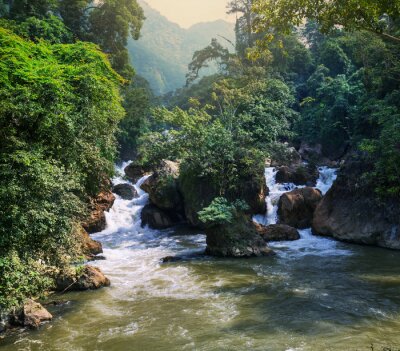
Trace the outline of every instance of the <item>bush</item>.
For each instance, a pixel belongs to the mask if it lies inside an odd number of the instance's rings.
[[[248,210],[249,208],[247,204],[244,201],[238,200],[232,203],[230,203],[227,199],[222,197],[219,197],[214,199],[210,205],[198,213],[200,221],[206,225],[207,227],[211,227],[228,223],[232,223],[238,214]]]
[[[0,257],[0,311],[6,311],[23,303],[26,298],[33,297],[41,297],[44,292],[52,286],[52,280],[43,275],[43,268],[39,263],[29,259],[26,261],[22,261],[15,252],[11,252],[10,254],[4,257]]]

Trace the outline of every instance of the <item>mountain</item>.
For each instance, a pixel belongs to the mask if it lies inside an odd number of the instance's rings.
[[[185,84],[185,76],[187,72],[187,67],[191,60],[194,52],[205,47],[210,43],[212,38],[216,38],[222,36],[234,42],[234,24],[221,20],[210,22],[197,24],[187,29],[182,28],[178,25],[170,21],[148,5],[146,2],[140,2],[144,10],[146,18],[141,34],[141,38],[137,41],[129,40],[128,47],[132,63],[135,68],[137,73],[149,81],[151,87],[155,94],[160,95],[181,87]],[[215,73],[216,68],[213,68],[206,73]],[[226,46],[231,45],[226,42]]]

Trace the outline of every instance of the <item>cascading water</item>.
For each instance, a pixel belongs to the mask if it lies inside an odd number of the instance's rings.
[[[293,242],[276,242],[269,245],[274,249],[279,249],[279,254],[287,259],[296,257],[299,255],[307,255],[311,254],[324,256],[329,255],[344,255],[352,253],[349,250],[337,249],[337,242],[329,239],[313,236],[310,229],[300,230],[301,239]],[[259,223],[264,225],[277,224],[278,203],[281,196],[285,193],[300,187],[292,183],[277,183],[275,179],[277,173],[277,169],[273,167],[268,167],[265,171],[266,182],[270,192],[266,199],[267,209],[267,214],[254,216],[254,220]],[[337,169],[325,167],[319,167],[319,177],[317,181],[316,188],[320,190],[324,196],[330,188],[337,177]]]
[[[213,259],[200,256],[205,247],[205,236],[183,228],[166,231],[156,231],[141,227],[140,214],[149,197],[139,188],[145,177],[134,185],[140,197],[129,202],[118,197],[107,215],[107,229],[93,237],[103,243],[106,260],[95,262],[111,280],[111,287],[92,292],[64,294],[58,299],[71,301],[58,307],[48,307],[56,318],[35,333],[24,332],[0,342],[0,351],[122,351],[129,350],[152,351],[276,351],[371,350],[371,343],[377,351],[386,346],[400,348],[400,310],[400,266],[392,263],[400,261],[400,253],[374,248],[350,245],[311,235],[309,230],[301,231],[301,239],[293,242],[271,243],[277,256],[249,259]],[[268,216],[257,216],[257,220],[267,224],[276,222],[276,205],[281,194],[294,188],[291,184],[275,184],[275,169],[269,168],[265,170],[271,194],[266,200],[269,208]],[[321,167],[317,187],[323,192],[327,192],[335,177],[335,170]],[[159,263],[163,257],[177,255],[185,259],[167,264]],[[122,177],[116,177],[114,184],[126,182]]]
[[[205,235],[188,235],[183,238],[177,238],[172,231],[159,231],[150,229],[141,225],[141,211],[148,202],[148,195],[140,187],[149,176],[144,176],[134,185],[139,197],[132,200],[124,200],[117,195],[113,207],[106,215],[107,226],[105,230],[92,236],[93,238],[103,243],[105,255],[107,259],[98,265],[107,273],[118,276],[112,280],[115,285],[123,284],[124,288],[128,287],[133,295],[142,294],[144,289],[148,293],[161,293],[152,289],[154,280],[163,281],[162,289],[167,297],[171,292],[175,297],[189,291],[187,285],[183,282],[187,277],[187,269],[180,267],[172,267],[167,271],[160,266],[162,258],[178,254],[183,257],[193,255],[204,250],[205,246]],[[128,182],[118,175],[113,181],[114,185]],[[117,169],[117,174],[121,174],[126,164]],[[132,271],[132,276],[127,276],[127,270]]]

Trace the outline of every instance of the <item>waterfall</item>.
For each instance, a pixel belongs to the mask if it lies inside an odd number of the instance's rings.
[[[297,258],[298,256],[313,255],[319,255],[323,256],[334,255],[346,255],[351,254],[350,250],[338,248],[338,243],[333,240],[312,235],[311,228],[299,231],[301,238],[300,240],[288,242],[272,242],[269,246],[275,250],[279,251],[280,256],[286,259],[291,258]],[[292,183],[285,183],[281,184],[276,182],[277,169],[273,167],[269,167],[265,169],[266,183],[270,191],[268,196],[266,197],[267,213],[263,215],[257,215],[253,217],[254,221],[263,225],[267,225],[276,224],[278,219],[278,203],[281,196],[285,193],[305,186],[297,186]],[[332,186],[337,177],[337,168],[319,167],[319,176],[315,188],[319,189],[324,196]]]
[[[320,190],[324,196],[327,193],[332,186],[334,182],[337,178],[337,169],[335,168],[329,168],[325,166],[319,168],[319,177],[317,181],[316,188]]]
[[[191,293],[196,294],[196,283],[189,279],[190,272],[187,267],[176,265],[168,265],[168,270],[160,263],[165,256],[196,257],[205,250],[205,236],[195,233],[185,232],[183,236],[177,236],[174,230],[153,230],[147,227],[142,227],[141,218],[141,211],[149,201],[147,193],[140,188],[148,176],[141,177],[135,185],[123,178],[122,173],[127,163],[117,168],[118,175],[113,179],[113,184],[129,183],[135,187],[139,197],[132,200],[125,200],[117,195],[113,206],[110,211],[105,213],[107,225],[105,230],[92,236],[96,240],[102,242],[106,260],[95,262],[111,279],[112,285],[110,292],[115,298],[134,299],[134,296],[153,295],[178,298],[182,298]]]

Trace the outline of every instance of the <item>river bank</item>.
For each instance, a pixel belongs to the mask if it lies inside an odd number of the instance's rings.
[[[270,243],[277,256],[241,260],[212,258],[201,255],[206,246],[204,235],[181,228],[177,230],[157,231],[140,227],[140,211],[147,201],[147,195],[139,188],[143,178],[135,185],[140,197],[131,201],[118,198],[110,212],[106,214],[108,226],[106,230],[92,237],[103,243],[106,260],[96,263],[113,282],[110,288],[83,294],[69,293],[59,297],[66,302],[49,308],[56,318],[36,332],[22,332],[0,342],[0,350],[125,350],[133,347],[140,350],[344,350],[370,350],[373,343],[376,351],[385,346],[400,346],[399,327],[400,297],[398,293],[400,268],[392,264],[400,258],[399,252],[347,244],[311,235],[309,228],[301,231],[301,239],[293,242]],[[161,260],[167,256],[179,256],[183,260],[162,265]],[[273,190],[272,170],[267,170],[269,184]],[[267,202],[273,205],[274,189]]]

